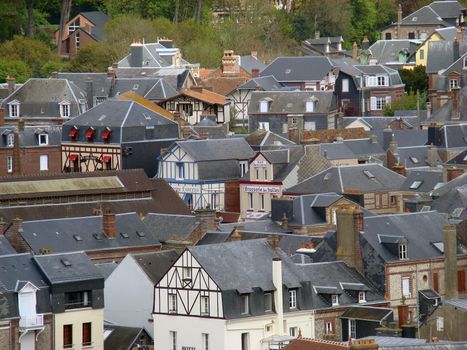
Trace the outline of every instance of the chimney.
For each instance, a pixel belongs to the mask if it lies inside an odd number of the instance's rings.
[[[87,99],[88,107],[88,108],[92,108],[94,103],[93,102],[93,82],[91,77],[86,77],[85,82],[85,90]]]
[[[288,229],[288,218],[286,213],[284,211],[282,219],[282,228],[286,230]]]
[[[18,121],[18,130],[19,132],[23,132],[24,131],[25,123],[24,119],[21,116]]]
[[[358,46],[356,42],[354,40],[352,47],[352,58],[353,60],[357,60],[358,56]]]
[[[115,76],[115,69],[113,67],[109,67],[107,71],[107,77],[112,78],[116,77]]]
[[[397,163],[392,166],[391,170],[403,176],[407,176],[406,171],[404,165]]]
[[[446,168],[446,178],[447,182],[451,181],[456,178],[464,174],[464,170],[460,168],[458,168],[454,166],[455,167],[452,167]]]
[[[444,246],[444,250],[445,262],[444,266],[445,286],[445,300],[454,299],[458,298],[457,271],[457,240],[456,225],[448,224],[443,226]]]
[[[390,143],[393,138],[393,133],[392,129],[388,128],[383,130],[383,148],[386,152],[388,150]]]
[[[255,59],[259,58],[257,57],[258,55],[257,56],[257,51],[255,50],[253,51],[251,51],[251,56]]]
[[[402,20],[402,8],[401,4],[398,4],[397,19],[397,28],[396,39],[400,39],[401,36],[400,31],[400,27]]]
[[[377,142],[377,135],[373,134],[370,136],[370,140],[372,144],[376,144]]]
[[[251,77],[254,78],[260,77],[259,76],[260,70],[257,68],[253,68],[255,69],[252,69],[251,73]]]
[[[203,87],[201,86],[191,86],[190,88],[191,90],[199,93],[203,93]]]
[[[275,327],[276,325],[275,331],[275,335],[281,336],[284,335],[284,330],[283,323],[284,325],[283,302],[283,293],[282,270],[282,261],[280,257],[274,257],[272,261],[272,274],[273,284],[275,288],[274,297],[274,302],[276,314]]]
[[[134,40],[132,44],[130,46],[130,62],[129,62],[131,67],[143,67],[143,44],[139,41]]]
[[[4,235],[4,234],[8,227],[8,224],[2,216],[0,219],[0,235]]]
[[[393,136],[389,144],[389,150],[393,155],[397,155],[398,153],[398,144],[394,137]]]
[[[441,146],[442,141],[441,138],[441,133],[440,126],[439,126],[435,123],[431,123],[428,127],[428,140],[427,144],[437,146]]]
[[[9,95],[13,93],[15,90],[16,85],[16,81],[15,78],[9,75],[8,75],[6,79],[7,84],[8,88],[8,93]]]
[[[239,74],[240,72],[240,56],[236,55],[234,55],[234,51],[232,50],[225,50],[222,59],[222,74],[231,75]]]
[[[451,115],[452,119],[460,119],[460,107],[459,109],[460,103],[460,98],[461,100],[460,93],[460,88],[458,87],[453,87],[450,92],[450,96],[452,107]]]
[[[23,220],[17,217],[13,221],[11,227],[5,232],[5,236],[8,240],[12,246],[18,253],[29,252],[30,248],[22,236],[23,230],[23,224],[22,226]]]
[[[438,161],[438,154],[437,150],[433,145],[429,145],[427,152],[427,162],[431,167],[435,167],[437,165]]]
[[[359,207],[357,208],[353,208],[349,206],[343,206],[336,210],[337,218],[337,245],[336,260],[342,260],[349,266],[354,268],[361,273],[363,273],[363,262],[360,247],[360,233],[363,229],[364,222],[363,215]]]
[[[457,36],[456,36],[453,42],[453,62],[457,61],[459,59],[460,55],[459,44],[459,40]]]
[[[5,111],[5,109],[0,107],[0,126],[3,126],[5,123],[4,115]]]
[[[367,35],[365,35],[362,42],[362,50],[367,50],[369,47],[369,40]]]
[[[315,31],[315,37],[316,41],[318,39],[320,39],[320,31]]]
[[[218,221],[216,216],[216,212],[214,209],[208,208],[204,208],[206,209],[199,209],[195,210],[196,221],[199,223],[199,228],[201,232],[202,235],[209,231],[216,231],[218,230],[217,223]]]
[[[116,217],[115,213],[114,213],[109,210],[107,210],[103,215],[103,229],[104,233],[108,239],[115,239],[116,233]]]

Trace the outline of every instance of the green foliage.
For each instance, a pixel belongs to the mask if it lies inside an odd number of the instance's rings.
[[[403,69],[400,70],[399,73],[403,82],[405,83],[405,89],[407,92],[414,91],[418,90],[422,92],[426,92],[428,88],[428,81],[424,66],[418,65],[413,70]]]
[[[395,101],[390,105],[386,105],[383,111],[383,115],[388,116],[393,116],[396,110],[417,110],[417,95],[412,89],[409,93],[403,96],[399,100]],[[421,110],[426,109],[426,102],[427,96],[425,91],[424,93],[420,93],[419,100],[420,108]]]
[[[25,82],[30,77],[32,73],[30,69],[23,61],[19,60],[6,60],[0,59],[0,83],[5,83],[7,75],[13,76],[16,80],[16,82],[21,83]]]
[[[75,72],[105,72],[110,65],[116,60],[116,53],[112,51],[112,47],[105,46],[98,43],[92,43],[80,49],[78,54],[71,62],[69,67],[70,71]]]

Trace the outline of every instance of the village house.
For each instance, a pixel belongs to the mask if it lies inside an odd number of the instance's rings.
[[[300,49],[308,55],[313,56],[349,56],[352,54],[347,51],[343,49],[343,45],[344,41],[342,36],[332,37],[321,37],[319,31],[316,31],[314,38],[310,38],[302,41]]]
[[[233,138],[229,139],[216,139],[176,141],[159,158],[157,177],[164,179],[182,198],[189,208],[198,209],[209,207],[222,212],[228,204],[229,199],[227,195],[226,184],[230,180],[239,180],[248,170],[248,161],[256,154],[243,138]]]

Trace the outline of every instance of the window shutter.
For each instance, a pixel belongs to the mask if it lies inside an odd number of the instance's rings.
[[[464,292],[466,291],[465,280],[465,270],[458,270],[457,274],[458,284],[458,292]]]
[[[437,292],[439,292],[439,274],[438,272],[434,272],[433,275],[433,289]]]
[[[386,96],[385,100],[386,104],[387,105],[391,105],[391,96]]]
[[[372,110],[376,110],[376,101],[377,101],[376,97],[371,97],[370,102],[370,109]]]

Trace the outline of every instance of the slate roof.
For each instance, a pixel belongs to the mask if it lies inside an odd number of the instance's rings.
[[[443,20],[443,18],[429,5],[420,8],[414,12],[402,19],[401,25],[411,26],[422,25],[431,25],[447,27],[449,24]]]
[[[407,129],[403,130],[392,130],[392,134],[395,140],[398,144],[399,148],[404,147],[411,147],[425,145],[428,139],[428,133],[427,129],[419,130],[421,129]],[[384,130],[374,130],[371,132],[377,136],[377,142],[380,143],[384,150],[385,147],[384,140]]]
[[[50,248],[52,253],[59,253],[79,251],[91,251],[116,248],[129,247],[161,245],[156,236],[140,219],[136,213],[123,213],[121,214],[116,214],[116,234],[114,239],[107,238],[103,233],[101,216],[95,216],[28,221],[23,221],[23,228],[22,237],[36,254],[40,254],[42,248]]]
[[[404,191],[421,192],[425,192],[427,193],[432,191],[436,188],[443,184],[443,175],[442,171],[419,171],[413,170],[407,177],[401,188]],[[421,181],[419,187],[411,188],[416,186],[416,182]]]
[[[458,1],[454,0],[448,1],[450,0],[440,0],[438,1],[434,1],[430,4],[428,6],[439,15],[442,19],[454,19],[458,17],[464,8]]]
[[[147,99],[155,101],[162,101],[177,95],[179,94],[176,89],[162,78],[143,78],[139,77],[137,78],[118,78],[115,80],[111,90],[110,97],[114,97],[120,94],[128,91],[132,91]]]
[[[118,78],[163,78],[165,82],[169,84],[178,91],[185,87],[185,83],[190,75],[190,70],[187,68],[165,67],[159,68],[155,67],[151,68],[140,68],[120,67],[116,69],[116,74]]]
[[[467,123],[458,124],[446,125],[443,127],[444,137],[444,142],[443,146],[448,149],[459,148],[463,148],[467,147]]]
[[[452,40],[456,37],[457,33],[457,27],[453,26],[449,27],[441,28],[439,28],[434,31],[439,34],[443,39],[448,41]]]
[[[0,256],[4,255],[15,254],[16,254],[16,250],[13,248],[8,240],[5,236],[1,235],[0,238]]]
[[[176,215],[149,213],[143,218],[143,221],[148,228],[148,229],[152,231],[159,241],[164,242],[171,239],[175,236],[180,240],[189,236],[197,226],[196,217],[192,215]]]
[[[294,193],[298,194],[315,193],[325,193],[334,192],[339,194],[351,191],[361,191],[362,193],[375,192],[396,191],[400,189],[406,178],[390,170],[380,164],[364,164],[348,166],[334,166],[317,174],[290,188],[285,191],[290,194]]]
[[[99,11],[91,11],[87,12],[82,12],[79,14],[85,17],[95,25],[91,28],[91,32],[92,36],[99,40],[103,38],[104,34],[104,30],[105,24],[109,21],[109,17],[104,13]]]
[[[427,56],[426,73],[436,74],[440,71],[446,69],[452,65],[460,57],[455,57],[454,54],[453,41],[439,40],[441,41],[434,41],[430,42],[427,51]],[[463,37],[465,38],[459,43],[459,53],[461,57],[467,50],[467,37]]]
[[[184,151],[188,153],[193,160],[198,162],[207,161],[236,160],[247,160],[254,156],[254,152],[248,144],[243,138],[227,138],[225,139],[218,139],[178,141],[177,140],[176,145],[180,146]]]
[[[396,86],[403,85],[401,78],[398,71],[388,67],[381,64],[376,65],[357,65],[354,67],[361,72],[366,76],[371,76],[381,74],[387,74],[389,77],[389,86]]]
[[[383,156],[385,152],[379,143],[370,141],[372,139],[349,139],[341,142],[327,143],[322,143],[319,145],[321,154],[328,160],[349,159],[367,160],[371,157]]]
[[[253,69],[259,69],[259,71],[263,70],[266,66],[265,64],[255,57],[251,55],[240,56],[240,67],[246,71],[251,74]]]
[[[398,147],[398,151],[397,156],[399,163],[403,165],[407,169],[418,168],[422,167],[431,166],[428,162],[428,155],[430,151],[430,146],[415,146],[411,147]],[[442,162],[441,158],[440,158],[438,153],[435,149],[437,161],[436,164],[441,164]]]
[[[271,131],[262,129],[259,129],[245,137],[245,139],[252,148],[256,150],[270,149],[274,149],[292,146],[297,144]]]
[[[331,91],[254,91],[253,90],[248,108],[248,115],[265,114],[326,114],[337,109],[336,95]],[[314,97],[318,100],[315,103],[315,107],[313,112],[306,112],[306,100]],[[260,112],[260,101],[261,101],[266,99],[270,99],[269,107],[267,112]]]
[[[34,255],[33,259],[50,284],[53,286],[73,281],[74,282],[78,281],[81,282],[93,280],[100,280],[104,285],[104,278],[97,267],[93,264],[88,256],[83,252],[76,252],[78,253],[60,254]]]
[[[374,58],[376,59],[379,64],[396,63],[404,63],[399,61],[399,53],[402,51],[408,54],[409,57],[415,53],[418,49],[422,41],[417,40],[403,39],[396,39],[394,40],[379,40],[369,47],[369,50]]]
[[[394,121],[400,120],[404,123],[410,128],[418,128],[420,124],[419,119],[416,115],[416,110],[413,115],[409,116],[396,116],[390,117],[382,116],[372,117],[374,116],[366,117],[346,117],[342,118],[343,122],[343,127],[348,127],[352,122],[359,121],[365,124],[372,130],[383,130],[388,127],[388,125]]]
[[[63,101],[70,101],[70,117],[72,118],[84,112],[86,105],[86,96],[85,92],[79,88],[73,83],[65,79],[50,79],[32,78],[27,81],[18,89],[2,101],[1,107],[5,108],[6,112],[8,109],[8,103],[15,101],[20,101],[20,115],[26,118],[38,118],[43,119],[60,117],[59,107],[59,103]],[[8,112],[4,116],[8,118]]]
[[[142,59],[141,63],[137,66],[132,66],[131,62],[131,58],[132,54],[130,48],[130,53],[118,62],[118,68],[157,68],[170,66],[172,65],[171,58],[170,60],[165,57],[161,57],[158,50],[166,48],[164,46],[158,43],[146,43],[140,44],[142,47]]]
[[[105,280],[109,277],[118,265],[115,261],[111,261],[113,262],[101,263],[95,264],[95,265]]]
[[[104,339],[104,349],[115,350],[130,350],[134,349],[134,343],[139,340],[140,334],[146,331],[142,328],[137,328],[120,326],[116,326],[112,325],[111,329],[112,329],[111,333]]]
[[[327,74],[335,69],[335,67],[331,60],[327,57],[321,56],[306,56],[302,57],[278,57],[265,68],[261,71],[260,75],[265,76],[272,75],[280,82],[314,82],[321,81]]]
[[[465,150],[450,159],[446,162],[446,164],[460,166],[467,166],[467,150]]]
[[[149,252],[151,253],[133,254],[131,255],[134,260],[141,268],[151,281],[154,285],[160,280],[169,269],[172,265],[177,259],[179,255],[175,250],[163,250],[165,251]]]
[[[440,212],[452,215],[457,208],[467,208],[467,173],[464,174],[454,179],[443,186],[437,189],[432,192],[433,201],[431,203],[431,208]],[[455,219],[462,220],[467,218],[467,210],[464,209]]]
[[[451,299],[447,300],[444,300],[443,303],[446,304],[447,304],[459,309],[464,309],[462,310],[467,311],[467,299]]]
[[[17,131],[18,128],[14,126],[0,127],[0,135],[5,136],[12,132],[16,131],[19,139],[18,141],[19,147],[45,147],[39,145],[38,140],[38,134],[42,133],[46,133],[48,136],[48,147],[61,145],[61,126],[50,125],[43,125],[45,126],[37,127],[25,126],[24,130],[20,132]],[[0,137],[0,148],[8,148],[7,137]]]
[[[237,87],[237,90],[256,90],[269,91],[280,90],[284,86],[276,80],[274,76],[263,76],[251,79]]]
[[[86,81],[90,79],[92,81],[93,91],[93,95],[103,97],[108,96],[111,88],[112,82],[112,78],[107,75],[107,73],[94,73],[90,72],[84,73],[58,72],[56,77],[59,79],[66,79],[74,84],[83,91],[86,92]]]

